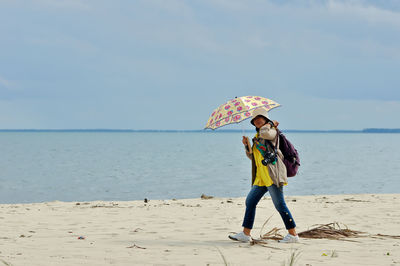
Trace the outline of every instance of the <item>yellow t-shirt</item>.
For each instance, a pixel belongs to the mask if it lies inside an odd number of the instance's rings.
[[[261,153],[256,147],[254,144],[252,149],[254,157],[257,170],[256,173],[256,177],[254,182],[253,185],[260,186],[264,186],[268,187],[274,184],[269,174],[269,171],[268,166],[264,166],[261,162],[263,159],[263,157]]]

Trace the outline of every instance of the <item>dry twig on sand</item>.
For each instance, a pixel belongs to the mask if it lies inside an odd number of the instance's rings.
[[[343,238],[352,238],[363,237],[367,236],[365,232],[357,231],[348,229],[346,225],[344,230],[340,225],[338,222],[332,222],[332,223],[321,225],[317,225],[317,227],[298,233],[299,237],[303,238],[324,239],[332,239],[339,240]]]
[[[400,239],[400,235],[389,235],[381,234],[377,234],[372,236],[374,238],[387,238]]]
[[[262,234],[262,232],[265,226],[269,221],[272,217],[274,215],[271,215],[264,223],[260,231],[260,239],[264,240],[268,239],[275,240],[279,240],[283,238],[283,236],[278,232],[282,229],[275,227],[266,233],[264,234]]]
[[[135,244],[131,245],[133,246],[126,247],[129,248],[135,248],[142,249],[146,249],[148,248],[138,246]]]
[[[342,226],[337,222],[334,222],[326,224],[320,225],[316,225],[312,228],[308,230],[298,233],[300,238],[323,239],[328,239],[348,241],[355,241],[351,240],[345,238],[357,238],[362,237],[383,238],[387,238],[400,239],[400,236],[396,235],[386,235],[382,234],[370,235],[365,232],[353,230],[349,229],[346,225],[342,224]],[[274,228],[260,237],[263,239],[279,240],[284,237],[278,232],[283,229]]]
[[[268,246],[268,242],[264,239],[253,239],[250,241],[250,245],[258,245],[269,248],[278,250],[282,250],[279,248]]]
[[[279,240],[283,238],[283,236],[277,232],[281,230],[277,228],[276,227],[271,230],[263,235],[262,234],[263,229],[272,217],[274,215],[271,215],[264,223],[260,231],[260,238],[258,239],[251,239],[253,240],[249,243],[252,245],[258,245],[269,248],[281,250],[278,248],[268,246],[268,242],[266,240],[270,239],[275,240]]]
[[[2,259],[0,259],[1,262],[5,264],[4,265],[8,266],[12,266],[12,264],[7,262]]]
[[[396,235],[386,235],[382,234],[370,235],[364,232],[353,230],[348,229],[346,225],[342,224],[342,228],[338,222],[334,222],[326,224],[320,225],[315,225],[316,227],[310,229],[302,232],[298,233],[299,237],[303,238],[320,239],[329,239],[347,241],[358,242],[354,240],[345,239],[348,238],[370,237],[373,238],[387,238],[400,239],[400,236]],[[269,248],[276,249],[280,249],[274,247],[268,246],[267,240],[279,240],[283,239],[283,235],[279,232],[284,229],[275,227],[266,233],[262,235],[262,231],[271,218],[273,216],[270,216],[263,225],[260,231],[260,239],[252,239],[250,245],[258,245]]]
[[[283,239],[283,235],[280,234],[279,231],[282,230],[276,227],[275,227],[260,237],[263,239],[279,240]]]

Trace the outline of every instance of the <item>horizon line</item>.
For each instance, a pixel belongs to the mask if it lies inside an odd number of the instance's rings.
[[[195,129],[191,130],[179,129],[130,129],[118,129],[96,128],[91,129],[0,129],[0,132],[122,132],[136,132],[140,133],[151,132],[200,132],[207,133],[230,132],[254,132],[254,129],[221,129],[217,130],[203,129]],[[400,128],[365,128],[360,130],[338,129],[327,130],[313,129],[308,130],[296,129],[281,129],[282,132],[297,133],[400,133]]]

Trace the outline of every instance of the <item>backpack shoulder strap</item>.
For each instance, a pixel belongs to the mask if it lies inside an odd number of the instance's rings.
[[[277,134],[276,137],[276,143],[275,147],[278,149],[279,148],[280,140],[281,131],[276,127]]]

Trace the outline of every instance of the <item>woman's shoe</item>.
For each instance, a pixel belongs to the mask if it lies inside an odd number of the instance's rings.
[[[299,241],[299,237],[298,235],[294,236],[290,234],[287,234],[283,239],[278,241],[278,242],[283,243],[298,243]]]
[[[234,235],[229,235],[229,238],[232,240],[243,242],[250,242],[252,240],[251,236],[245,235],[243,231],[239,233]]]

